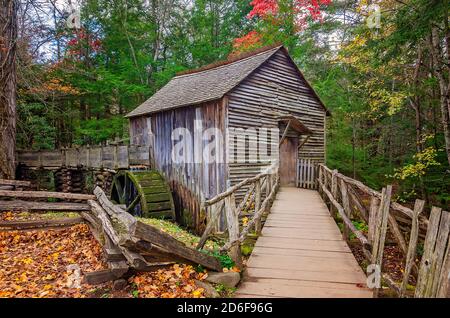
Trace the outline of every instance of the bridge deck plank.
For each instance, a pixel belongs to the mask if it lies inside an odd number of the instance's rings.
[[[281,188],[268,217],[261,236],[257,241],[244,275],[244,280],[236,292],[236,297],[292,297],[299,298],[308,297],[319,298],[326,297],[363,298],[372,297],[372,293],[366,286],[366,277],[344,240],[335,222],[331,217],[326,206],[316,191],[293,188]]]

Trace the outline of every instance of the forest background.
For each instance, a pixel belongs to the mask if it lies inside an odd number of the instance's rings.
[[[17,77],[18,88],[17,109],[17,149],[48,149],[105,143],[109,140],[128,140],[128,120],[123,116],[147,99],[179,72],[195,68],[268,45],[283,44],[332,114],[328,121],[327,134],[327,165],[378,189],[388,183],[395,184],[397,199],[402,202],[408,202],[418,197],[445,208],[450,202],[450,71],[449,0],[441,0],[219,0],[87,0],[76,3],[62,0],[20,1],[18,8]]]

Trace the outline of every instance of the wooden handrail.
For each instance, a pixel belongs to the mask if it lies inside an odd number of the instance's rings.
[[[236,192],[240,189],[247,185],[251,184],[265,177],[273,174],[272,170],[277,168],[277,163],[273,164],[265,171],[253,177],[248,178],[229,188],[225,191],[217,195],[211,199],[207,200],[203,202],[203,206],[206,207],[210,206],[222,200]]]
[[[256,211],[252,218],[247,224],[242,231],[240,235],[238,240],[236,241],[226,243],[221,249],[223,251],[227,250],[232,246],[237,243],[243,243],[247,236],[250,230],[251,229],[255,226],[258,221],[267,210],[269,207],[270,202],[273,200],[277,192],[277,186],[279,181],[279,177],[277,176],[275,183],[270,193],[263,202],[260,209]]]
[[[343,180],[347,183],[357,187],[359,189],[365,193],[376,198],[381,199],[382,195],[381,193],[367,186],[360,181],[355,180],[344,175],[339,172],[335,175]],[[391,201],[390,206],[393,210],[400,212],[412,219],[414,214],[413,210],[401,205],[396,202]],[[332,170],[323,164],[319,164],[319,167],[321,167],[330,174],[334,174]],[[428,220],[423,216],[420,217],[420,222],[424,224],[424,225],[428,225]]]
[[[319,184],[322,190],[333,204],[335,206],[344,222],[355,235],[361,243],[365,248],[370,249],[371,245],[366,237],[358,230],[356,228],[348,217],[345,213],[344,208],[335,200],[330,191],[327,190],[325,186],[322,182],[323,181],[319,180]]]
[[[450,270],[450,263],[442,257],[448,250],[448,228],[441,224],[450,224],[450,214],[437,207],[432,208],[430,220],[420,214],[424,208],[425,202],[417,199],[413,210],[391,201],[392,187],[389,185],[380,193],[370,188],[359,181],[350,178],[330,169],[324,165],[320,163],[318,181],[320,193],[325,201],[338,212],[344,222],[344,235],[346,239],[349,229],[353,232],[362,244],[368,248],[372,246],[371,252],[364,248],[364,254],[368,261],[382,269],[386,235],[389,229],[405,257],[405,269],[402,282],[396,282],[388,273],[380,272],[383,282],[393,290],[401,297],[407,297],[406,291],[411,272],[417,277],[417,282],[415,297],[427,297],[441,295],[447,292],[446,285],[439,290],[439,279],[446,281]],[[368,238],[355,228],[350,217],[352,210],[362,212],[369,229]],[[424,250],[420,269],[415,263],[417,252],[417,244],[419,237],[419,220],[422,225],[426,225],[427,234],[425,239]],[[405,239],[405,235],[396,220],[408,223],[410,218],[411,227],[408,243]],[[358,195],[357,188],[372,198],[369,209]],[[444,266],[448,268],[431,273],[430,268],[443,268]],[[374,288],[374,297],[378,295],[379,288]],[[402,213],[403,215],[393,214],[392,210]],[[339,185],[341,196],[337,195]],[[429,255],[439,255],[441,257],[433,257]],[[329,210],[334,217],[333,209]],[[442,233],[436,234],[442,229],[444,229]]]
[[[207,201],[201,202],[201,209],[208,215],[208,209],[212,209],[211,216],[204,232],[196,249],[202,249],[208,237],[212,231],[223,208],[225,208],[225,213],[227,221],[229,240],[220,251],[229,251],[230,256],[238,267],[242,266],[240,250],[240,245],[245,239],[253,226],[258,234],[261,227],[260,220],[263,214],[267,211],[277,192],[279,183],[278,164],[274,163],[265,171],[253,177],[248,178],[229,188],[224,192]],[[253,201],[255,204],[255,212],[250,220],[241,232],[239,225],[239,218],[244,207],[251,204]],[[250,185],[241,203],[236,205],[235,193],[246,185]],[[261,197],[262,189],[265,184],[265,198]],[[262,199],[264,200],[261,204]]]

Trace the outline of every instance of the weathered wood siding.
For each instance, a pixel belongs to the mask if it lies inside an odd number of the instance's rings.
[[[291,114],[295,116],[314,133],[309,140],[299,151],[299,159],[311,159],[323,162],[325,157],[324,134],[326,113],[324,109],[308,87],[304,80],[300,78],[294,66],[290,63],[289,58],[280,50],[253,74],[228,94],[228,128],[242,128],[247,129],[253,127],[257,128],[266,127],[274,128],[278,127],[278,121],[273,113]],[[247,177],[253,176],[264,166],[269,163],[264,163],[230,164],[229,169],[230,184],[234,184]],[[272,142],[278,144],[279,140],[272,140]],[[230,138],[234,138],[234,134],[230,133]]]
[[[270,165],[269,158],[253,160],[253,155],[258,152],[257,140],[262,128],[282,128],[266,142],[262,145],[275,151],[274,157],[279,157],[279,134],[283,132],[284,126],[279,124],[278,116],[292,114],[314,133],[299,152],[299,159],[310,159],[323,163],[325,155],[324,141],[324,133],[326,112],[303,79],[299,75],[283,51],[277,53],[221,100],[154,113],[150,116],[131,119],[131,132],[132,140],[139,143],[148,143],[152,144],[155,168],[161,171],[169,182],[174,193],[178,220],[185,224],[190,225],[198,231],[202,230],[206,216],[200,214],[199,202],[203,199],[210,198],[222,192],[232,185],[246,178],[255,176]],[[216,149],[222,149],[223,162],[206,163],[203,154],[203,147],[194,146],[199,144],[198,139],[195,143],[195,121],[202,122],[202,131],[209,128],[219,128],[224,137],[224,144],[216,140]],[[245,134],[246,142],[238,146],[245,149],[246,162],[234,160],[234,150],[230,149],[231,140],[242,138]],[[177,163],[172,160],[173,148],[180,142],[184,143],[188,151],[182,154],[186,162]],[[186,140],[172,140],[172,133],[177,128],[186,128],[192,133]],[[288,136],[296,134],[292,131]],[[209,141],[203,141],[203,146]]]
[[[132,119],[130,125],[130,140],[132,145],[151,145],[151,117],[138,117]]]
[[[162,172],[171,187],[174,197],[177,215],[177,221],[201,232],[205,225],[205,215],[200,215],[200,203],[202,199],[210,198],[226,190],[226,172],[224,139],[218,139],[203,140],[203,132],[211,128],[218,128],[225,139],[225,105],[220,101],[194,106],[190,106],[152,114],[151,121],[155,168]],[[220,149],[220,160],[209,162],[208,152],[204,150],[206,145],[212,142],[215,143],[216,149]],[[172,140],[172,134],[178,128],[186,128],[190,133],[186,139],[178,138],[177,134],[173,135],[176,140]],[[176,154],[177,160],[173,161],[172,154],[175,146],[183,142],[185,151]],[[135,119],[131,118],[131,126],[143,123],[142,119]],[[194,134],[196,129],[202,133],[198,135]]]

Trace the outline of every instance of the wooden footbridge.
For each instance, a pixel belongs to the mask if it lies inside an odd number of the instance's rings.
[[[450,213],[436,207],[432,207],[429,219],[423,215],[424,202],[418,199],[413,209],[400,205],[392,200],[392,186],[387,186],[381,193],[320,164],[301,174],[310,180],[312,175],[316,175],[314,186],[307,182],[309,189],[279,187],[279,174],[276,165],[252,178],[247,179],[233,186],[223,193],[202,203],[210,219],[205,232],[198,247],[202,247],[208,236],[216,225],[218,217],[224,208],[228,227],[229,241],[222,249],[229,252],[236,264],[244,268],[243,281],[237,290],[236,297],[317,297],[360,298],[377,297],[382,288],[391,288],[399,297],[449,297],[450,267],[449,243],[450,223]],[[387,244],[396,244],[404,255],[403,279],[396,282],[384,268],[384,251]],[[358,245],[371,269],[369,280],[349,247],[349,243]],[[252,233],[258,237],[252,253],[244,267],[240,246],[247,243]],[[244,189],[248,192],[237,202],[236,195]],[[423,244],[423,255],[418,255],[418,243]],[[411,281],[417,282],[411,290]]]
[[[294,188],[281,188],[273,205],[262,231],[262,236],[258,239],[247,266],[245,279],[237,292],[237,297],[372,297],[372,292],[366,288],[366,277],[343,238],[339,229],[317,191]]]

